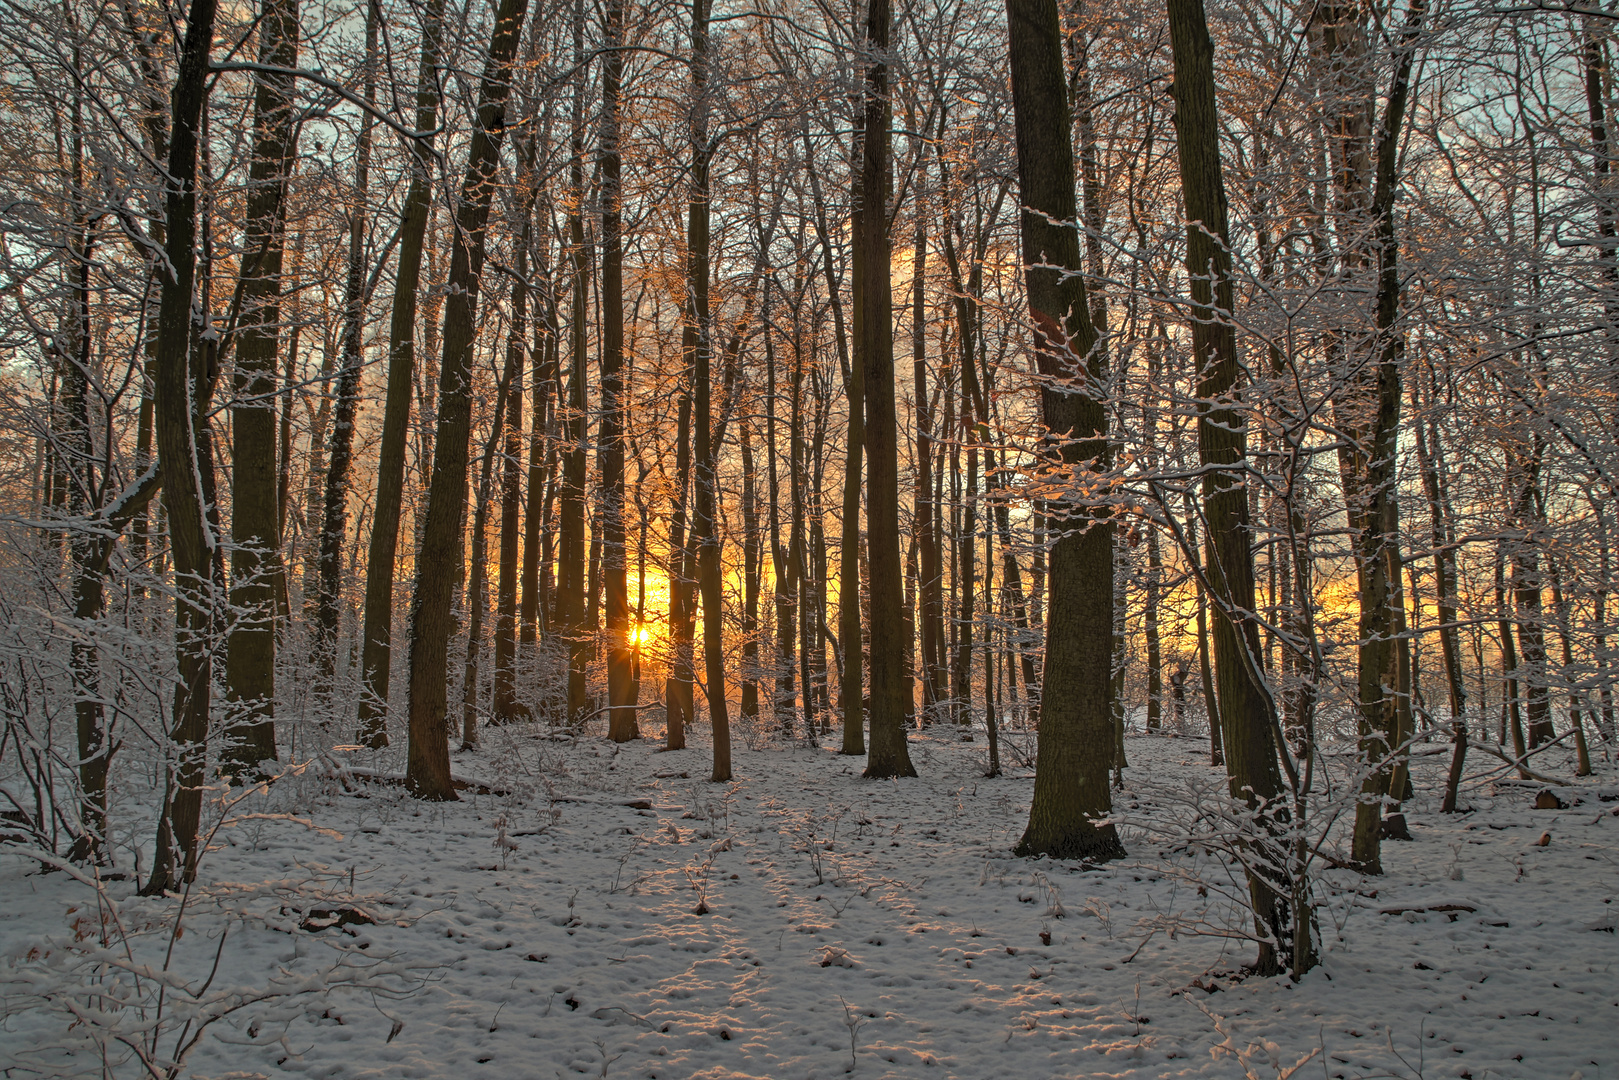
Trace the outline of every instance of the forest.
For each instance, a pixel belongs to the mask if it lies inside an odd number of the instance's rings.
[[[1606,1029],[1619,924],[1615,589],[1619,576],[1619,185],[1613,141],[1619,8],[1581,0],[679,0],[0,0],[0,1025],[4,1076],[446,1076],[475,1066],[531,1077],[1114,1076],[1609,1076],[1619,1063]]]

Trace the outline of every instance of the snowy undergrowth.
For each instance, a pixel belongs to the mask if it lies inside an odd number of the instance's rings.
[[[860,760],[810,748],[736,749],[734,784],[708,784],[706,747],[661,754],[651,740],[616,747],[596,738],[554,741],[517,728],[490,730],[480,751],[456,756],[455,770],[499,790],[447,805],[415,803],[391,785],[296,776],[219,833],[187,912],[176,977],[196,981],[219,958],[214,984],[244,996],[278,984],[299,992],[244,1004],[218,1020],[187,1063],[194,1077],[603,1077],[694,1078],[1210,1076],[1300,1077],[1618,1077],[1619,826],[1611,771],[1562,792],[1567,810],[1532,810],[1537,788],[1484,784],[1465,794],[1470,814],[1437,814],[1438,755],[1419,764],[1417,801],[1407,807],[1417,841],[1385,844],[1385,877],[1322,876],[1322,964],[1299,983],[1236,977],[1253,946],[1217,935],[1242,921],[1220,898],[1224,869],[1210,852],[1159,852],[1146,832],[1125,828],[1130,859],[1098,870],[1012,857],[1033,785],[1029,772],[984,779],[982,746],[943,733],[912,739],[919,780],[862,781]],[[98,903],[86,885],[15,858],[0,864],[0,942],[8,979],[45,979]],[[1176,813],[1171,796],[1220,780],[1195,739],[1131,737],[1122,816]],[[10,996],[0,1061],[15,1076],[102,1072],[61,1013]],[[159,927],[177,902],[128,899],[129,883],[112,883],[107,898]],[[338,971],[338,966],[377,964],[376,978]],[[397,767],[388,756],[355,766]]]

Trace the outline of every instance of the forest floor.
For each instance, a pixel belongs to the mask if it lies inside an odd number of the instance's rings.
[[[1229,902],[1230,868],[1206,852],[1163,850],[1161,835],[1127,823],[1128,859],[1096,869],[1012,857],[1033,788],[1029,767],[985,779],[985,746],[941,729],[911,740],[917,780],[861,780],[863,760],[809,747],[736,748],[734,783],[709,784],[707,746],[663,753],[654,741],[551,740],[512,728],[489,730],[481,750],[455,756],[456,772],[496,788],[452,804],[419,804],[391,785],[303,773],[238,806],[206,859],[169,966],[196,986],[219,957],[205,1000],[239,1004],[200,1041],[183,1075],[207,1077],[671,1078],[964,1077],[1276,1077],[1308,1057],[1298,1076],[1619,1078],[1619,823],[1615,766],[1559,791],[1568,809],[1533,810],[1536,787],[1482,781],[1465,793],[1466,814],[1436,813],[1441,754],[1425,759],[1409,811],[1415,842],[1386,844],[1382,879],[1328,871],[1319,882],[1322,963],[1299,982],[1241,977],[1255,950]],[[11,856],[0,863],[1,1072],[7,1076],[101,1074],[85,1035],[134,1023],[113,1010],[71,1027],[59,1012],[19,1005],[18,972],[33,965],[34,995],[87,970],[68,961],[93,943],[94,894],[84,884]],[[1200,739],[1132,735],[1120,809],[1174,822],[1219,778]],[[118,881],[107,886],[141,963],[160,965],[177,900],[140,900]],[[186,1012],[173,1006],[154,1026],[172,1040]],[[1553,775],[1573,775],[1559,749],[1536,760]],[[382,965],[352,989],[356,962]],[[399,749],[370,765],[398,768]]]

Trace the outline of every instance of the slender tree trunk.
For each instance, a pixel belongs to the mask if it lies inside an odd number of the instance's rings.
[[[477,316],[476,305],[485,253],[486,225],[495,184],[513,61],[527,8],[527,0],[502,0],[495,22],[481,86],[465,176],[460,193],[444,322],[444,344],[432,480],[429,490],[412,613],[409,671],[410,719],[406,787],[416,797],[437,800],[457,799],[449,771],[447,701],[449,640],[455,629],[451,598],[461,570],[462,515],[465,508],[471,415],[471,365]]]
[[[587,404],[589,256],[582,219],[585,190],[583,155],[586,60],[583,47],[584,0],[576,0],[573,12],[574,78],[569,192],[568,245],[572,271],[570,325],[571,377],[565,423],[559,554],[558,623],[569,644],[566,717],[571,725],[582,724],[588,711],[586,677],[591,641],[586,628],[586,561],[585,516]]]
[[[503,437],[508,434],[510,400],[521,392],[516,383],[521,358],[508,349],[497,391],[497,397],[489,436],[482,449],[480,471],[476,488],[471,527],[471,556],[467,566],[468,578],[463,596],[467,614],[467,645],[463,665],[462,694],[462,733],[460,750],[474,750],[478,741],[478,712],[485,620],[488,608],[488,572],[487,543],[494,465],[499,456],[506,465],[502,449]]]
[[[770,328],[767,279],[767,302],[762,306],[765,328],[766,380],[766,445],[773,589],[775,604],[775,666],[776,676],[772,702],[772,719],[779,731],[790,732],[792,726],[790,717],[796,703],[794,643],[796,584],[789,572],[788,548],[783,543],[781,533],[782,504],[777,463],[777,369],[773,335]]]
[[[1557,627],[1561,648],[1564,680],[1569,686],[1568,714],[1570,723],[1575,732],[1576,758],[1576,776],[1591,776],[1592,768],[1582,718],[1582,693],[1576,688],[1577,676],[1573,660],[1569,607],[1563,592],[1560,573],[1554,561],[1549,565]]]
[[[1599,20],[1594,13],[1582,14],[1582,57],[1593,165],[1597,226],[1601,242],[1595,249],[1605,287],[1603,298],[1604,328],[1608,357],[1610,393],[1619,393],[1619,231],[1616,227],[1613,180],[1613,163],[1605,104],[1605,80],[1609,78],[1605,39],[1612,27],[1604,18]],[[1619,416],[1613,420],[1615,431],[1619,433]]]
[[[1518,657],[1506,597],[1504,570],[1505,561],[1504,544],[1497,544],[1495,565],[1495,593],[1504,695],[1502,707],[1503,729],[1510,723],[1510,736],[1514,755],[1520,762],[1528,750],[1522,721]],[[1524,766],[1520,763],[1518,770],[1521,779],[1528,779]],[[1508,731],[1503,730],[1500,741],[1504,745],[1507,741]]]
[[[1521,665],[1519,681],[1523,687],[1528,721],[1528,749],[1533,749],[1555,737],[1549,701],[1547,659],[1545,650],[1542,593],[1543,588],[1539,538],[1545,530],[1536,507],[1542,451],[1536,436],[1536,446],[1526,453],[1517,448],[1509,448],[1508,453],[1514,460],[1509,463],[1508,478],[1514,489],[1513,517],[1517,535],[1511,546],[1511,579]]]
[[[528,718],[528,709],[517,701],[516,668],[518,638],[518,588],[523,482],[522,438],[523,384],[527,344],[528,248],[532,239],[531,206],[525,193],[520,208],[522,223],[516,245],[511,299],[508,313],[507,392],[501,472],[501,516],[494,660],[495,673],[492,720],[502,724]],[[531,138],[526,155],[529,165],[523,169],[520,181],[526,191],[533,191],[531,176],[534,143]]]
[[[759,601],[762,585],[763,543],[758,519],[757,498],[756,462],[753,447],[752,422],[742,417],[739,428],[743,476],[741,503],[744,536],[743,603],[741,623],[742,635],[742,674],[740,717],[755,725],[759,714]]]
[[[294,93],[291,76],[265,72],[255,74],[254,143],[246,196],[241,310],[236,341],[235,397],[231,410],[233,438],[232,497],[231,602],[238,612],[227,641],[226,690],[231,722],[221,753],[221,768],[231,776],[256,773],[260,760],[275,759],[275,668],[274,569],[280,544],[276,507],[275,378],[281,311],[285,200],[291,164],[295,158]],[[299,47],[299,0],[266,0],[259,28],[258,63],[284,68],[297,67]]]
[[[789,404],[790,444],[789,481],[792,519],[789,543],[789,562],[788,579],[793,590],[792,605],[797,614],[796,627],[793,632],[798,644],[798,656],[803,698],[803,717],[807,742],[813,745],[815,740],[813,685],[810,676],[810,657],[811,639],[805,628],[810,625],[806,548],[807,544],[806,497],[808,454],[804,435],[803,388],[806,361],[802,351],[803,333],[795,325],[794,358]],[[858,582],[858,568],[854,580]]]
[[[554,536],[553,517],[558,439],[554,423],[555,404],[560,390],[560,343],[554,280],[548,267],[545,272],[543,317],[537,312],[536,362],[540,365],[533,385],[526,515],[524,519],[524,553],[521,643],[526,647],[535,646],[541,633],[550,634],[553,613],[553,558]]]
[[[864,625],[862,616],[860,559],[866,404],[864,350],[867,346],[865,326],[873,293],[866,284],[867,263],[865,190],[866,178],[863,171],[856,176],[851,227],[854,238],[850,267],[853,313],[854,363],[845,365],[847,412],[844,482],[842,502],[839,589],[840,634],[839,690],[843,716],[843,752],[854,756],[865,753]],[[856,140],[859,150],[856,157],[864,169],[866,129],[862,118]],[[826,246],[822,256],[830,264],[831,250]]]
[[[687,228],[688,292],[688,320],[693,332],[693,354],[695,462],[694,537],[697,547],[698,581],[703,611],[705,687],[713,739],[712,782],[731,780],[731,754],[723,643],[721,554],[717,523],[717,470],[719,443],[711,406],[712,382],[712,315],[709,303],[710,250],[710,200],[709,171],[712,151],[708,141],[709,28],[707,0],[694,0],[692,11],[692,88],[691,133],[693,162]]]
[[[1150,523],[1144,523],[1147,548],[1147,569],[1144,585],[1143,627],[1146,649],[1147,682],[1146,727],[1150,732],[1162,728],[1163,697],[1162,654],[1159,609],[1162,600],[1163,566],[1160,539],[1157,527]],[[1159,414],[1156,400],[1144,402],[1143,428],[1150,455],[1148,469],[1156,468],[1161,459],[1156,457],[1159,437]],[[1148,343],[1148,397],[1152,398],[1162,379],[1160,355],[1156,345]]]
[[[985,658],[985,718],[989,757],[986,776],[993,778],[1002,774],[999,750],[999,695],[996,678],[998,649],[995,641],[997,621],[994,600],[994,551],[995,535],[993,530],[986,529],[984,558],[985,576],[985,595],[984,600],[985,630],[983,635]],[[987,457],[988,446],[984,449]]]
[[[691,368],[688,362],[677,408],[675,494],[671,514],[671,539],[669,565],[671,671],[666,687],[667,749],[679,749],[685,747],[685,729],[692,721],[694,713],[693,584],[691,543],[687,531],[687,511],[690,488],[691,460]]]
[[[1592,499],[1593,511],[1596,519],[1599,557],[1597,586],[1593,591],[1594,663],[1599,686],[1602,715],[1601,728],[1604,740],[1611,745],[1619,735],[1616,729],[1612,687],[1610,676],[1611,667],[1607,643],[1610,633],[1607,618],[1607,608],[1611,570],[1607,518],[1604,506],[1600,499]]]
[[[373,121],[371,111],[363,112],[357,149],[354,203],[349,212],[349,249],[345,290],[343,358],[327,460],[328,469],[319,546],[315,663],[316,694],[328,719],[336,671],[341,603],[343,554],[346,543],[354,439],[364,361],[363,350],[364,317],[366,302],[364,262],[367,221],[364,202],[369,196],[369,166]],[[364,91],[367,102],[374,98],[376,40],[381,13],[378,0],[370,0],[367,22],[367,73]]]
[[[362,685],[358,711],[359,740],[377,749],[388,745],[386,722],[391,670],[394,586],[400,518],[404,500],[404,474],[410,422],[411,391],[415,375],[415,332],[422,259],[430,214],[432,173],[431,144],[426,135],[409,146],[410,181],[403,208],[389,332],[388,375],[381,440],[378,452],[376,499],[366,567],[365,613],[362,634]],[[422,13],[422,39],[416,87],[416,129],[425,132],[436,128],[439,103],[437,70],[442,49],[444,0],[427,0]]]
[[[605,36],[603,60],[603,116],[600,151],[602,253],[601,286],[602,351],[601,356],[602,399],[598,457],[600,471],[601,571],[605,591],[609,717],[609,737],[616,743],[638,738],[637,705],[634,695],[634,648],[628,596],[627,566],[623,512],[625,493],[625,417],[623,261],[620,166],[621,94],[624,66],[625,0],[608,0],[605,9]]]
[[[1457,616],[1455,546],[1451,543],[1452,528],[1447,519],[1443,489],[1444,454],[1431,402],[1427,414],[1421,409],[1418,384],[1414,380],[1411,389],[1417,458],[1430,513],[1431,528],[1430,537],[1434,555],[1436,612],[1448,693],[1453,755],[1441,808],[1442,813],[1457,813],[1458,788],[1464,767],[1467,742],[1466,696],[1456,622]]]
[[[1278,745],[1279,723],[1259,666],[1262,651],[1254,618],[1255,590],[1248,497],[1243,482],[1246,448],[1238,385],[1240,370],[1231,318],[1234,300],[1224,181],[1220,157],[1211,41],[1202,0],[1168,0],[1175,69],[1174,89],[1179,164],[1187,217],[1187,273],[1191,280],[1193,352],[1197,366],[1199,456],[1204,469],[1203,496],[1210,554],[1204,572],[1217,607],[1213,628],[1219,711],[1231,796],[1246,803],[1258,818],[1258,834],[1251,839],[1258,856],[1248,873],[1250,901],[1262,939],[1256,969],[1264,974],[1301,973],[1314,965],[1309,913],[1296,886],[1293,856],[1282,839],[1290,818],[1277,759],[1287,751]]]
[[[1094,394],[1103,363],[1082,277],[1078,236],[1066,223],[1077,218],[1071,121],[1064,84],[1061,32],[1055,0],[1007,0],[1021,213],[1022,255],[1041,390],[1041,415],[1058,450],[1048,457],[1049,468],[1105,474],[1110,466],[1104,405]],[[1113,743],[1109,700],[1113,577],[1112,556],[1113,531],[1109,509],[1074,498],[1049,502],[1046,508],[1063,531],[1051,549],[1049,608],[1035,787],[1028,825],[1016,852],[1101,861],[1120,857],[1125,853],[1113,825],[1093,824],[1112,810],[1107,773]]]
[[[196,370],[192,317],[196,277],[197,151],[207,93],[209,60],[216,12],[215,0],[194,0],[189,7],[174,90],[165,193],[166,271],[162,276],[154,383],[155,433],[159,459],[168,475],[162,489],[176,584],[175,649],[178,673],[173,701],[170,752],[151,875],[141,891],[154,896],[195,878],[211,689],[212,575],[215,548],[203,501],[206,487],[211,485],[212,459],[193,422],[209,415],[201,393],[208,385],[207,372]]]
[[[1205,717],[1209,727],[1211,765],[1224,766],[1225,760],[1220,720],[1221,715],[1213,673],[1207,610],[1207,597],[1203,580],[1202,567],[1207,561],[1207,547],[1199,542],[1197,512],[1191,505],[1191,496],[1189,492],[1186,520],[1187,542],[1187,556],[1197,577],[1195,626],[1200,685],[1203,697]]]
[[[1314,13],[1310,34],[1340,96],[1331,119],[1339,209],[1347,230],[1368,229],[1369,241],[1351,241],[1342,254],[1346,274],[1376,269],[1374,357],[1360,355],[1363,348],[1340,333],[1331,346],[1346,375],[1334,398],[1334,420],[1346,436],[1338,454],[1356,562],[1359,605],[1358,642],[1358,699],[1361,723],[1360,753],[1365,771],[1354,827],[1351,858],[1365,873],[1379,873],[1384,798],[1389,794],[1390,768],[1397,768],[1404,755],[1389,756],[1399,745],[1410,707],[1403,694],[1409,654],[1403,646],[1404,601],[1400,565],[1395,455],[1402,398],[1400,383],[1404,346],[1403,332],[1397,325],[1401,297],[1393,214],[1400,135],[1409,93],[1416,40],[1425,14],[1424,1],[1410,3],[1397,46],[1396,72],[1374,141],[1375,93],[1364,80],[1365,31],[1358,8],[1326,2]]]
[[[926,274],[928,248],[927,205],[921,185],[925,183],[925,165],[919,161],[916,223],[913,243],[912,334],[916,439],[914,513],[917,538],[918,572],[916,618],[920,630],[924,720],[929,723],[939,720],[938,711],[948,691],[941,655],[942,572],[938,536],[938,512],[934,499],[932,418],[929,399],[927,353]]]
[[[521,603],[519,613],[520,644],[528,651],[536,645],[549,608],[550,560],[550,477],[554,442],[550,425],[552,404],[558,379],[557,331],[553,293],[549,269],[544,267],[543,306],[536,299],[536,339],[534,352],[525,512],[522,523]]]

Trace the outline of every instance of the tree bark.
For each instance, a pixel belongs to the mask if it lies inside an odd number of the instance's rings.
[[[200,351],[193,348],[192,304],[194,299],[196,242],[197,156],[216,13],[216,0],[192,0],[173,95],[165,197],[166,271],[162,276],[154,383],[155,433],[159,459],[168,475],[162,491],[176,585],[175,649],[178,673],[172,708],[171,747],[151,875],[141,891],[154,896],[195,878],[212,675],[210,640],[213,618],[211,584],[215,545],[203,502],[206,486],[211,486],[212,457],[193,422],[207,423],[207,402],[201,398],[209,373],[197,369]]]
[[[349,212],[349,247],[344,299],[343,362],[327,460],[328,470],[320,535],[315,655],[316,697],[328,717],[336,670],[341,604],[343,554],[347,536],[348,506],[360,383],[364,365],[363,347],[364,315],[366,300],[364,261],[367,220],[365,201],[369,196],[369,165],[373,120],[371,111],[363,111],[356,155],[355,200]],[[376,39],[381,16],[378,0],[370,0],[367,22],[367,72],[364,92],[366,101],[374,99]]]
[[[1188,224],[1186,265],[1191,284],[1193,353],[1197,364],[1198,432],[1209,553],[1204,572],[1217,611],[1213,628],[1220,725],[1232,798],[1243,801],[1258,817],[1254,866],[1248,873],[1249,895],[1261,941],[1256,971],[1300,975],[1314,964],[1308,911],[1295,888],[1295,874],[1283,835],[1289,829],[1289,813],[1279,768],[1279,722],[1259,666],[1261,654],[1255,611],[1255,590],[1248,496],[1243,482],[1246,447],[1238,384],[1240,369],[1231,317],[1234,303],[1225,188],[1220,157],[1211,41],[1202,0],[1168,0],[1174,67],[1178,155]]]
[[[887,207],[889,181],[890,117],[888,53],[891,15],[889,0],[868,0],[866,44],[871,51],[866,74],[863,173],[855,235],[863,251],[862,281],[857,285],[863,299],[859,323],[857,359],[862,369],[865,412],[864,448],[867,460],[867,549],[870,578],[871,747],[864,775],[870,779],[917,775],[908,755],[906,729],[914,708],[914,689],[906,662],[903,590],[904,572],[899,530],[898,437],[892,320],[891,235]],[[859,753],[860,745],[846,715],[844,753]]]
[[[498,386],[490,433],[483,447],[471,524],[471,556],[467,563],[468,578],[463,594],[466,612],[467,644],[463,665],[462,698],[461,751],[474,750],[478,741],[478,706],[485,617],[487,613],[487,584],[488,574],[487,541],[494,464],[501,452],[506,429],[509,403],[513,393],[518,361],[509,348]]]
[[[359,741],[375,749],[388,745],[386,723],[391,671],[394,583],[413,382],[415,375],[415,336],[422,261],[432,201],[432,137],[424,134],[409,143],[410,181],[403,208],[390,323],[387,386],[377,468],[377,488],[366,570],[365,614],[362,635],[362,685],[358,711]],[[444,0],[427,0],[423,10],[421,49],[416,86],[415,129],[425,133],[436,128],[440,98],[437,73],[443,46]]]
[[[867,117],[864,113],[857,121],[855,159],[861,171],[855,175],[851,217],[852,249],[850,254],[853,354],[852,364],[840,352],[846,383],[846,425],[839,578],[839,691],[843,725],[842,754],[857,755],[865,754],[865,630],[863,616],[860,559],[864,458],[866,443],[866,370],[862,359],[866,346],[865,325],[872,294],[866,283],[868,253],[864,238],[867,226],[865,172]],[[823,259],[828,271],[828,289],[832,289],[830,274],[832,255],[827,236],[822,235]],[[803,634],[806,664],[812,635]],[[804,619],[809,617],[807,608],[800,604]],[[807,703],[810,686],[806,676],[805,689]]]
[[[586,569],[585,502],[586,472],[588,331],[587,320],[590,267],[582,217],[585,192],[583,156],[586,61],[583,44],[584,2],[576,0],[573,12],[574,77],[569,192],[568,245],[572,274],[570,305],[570,390],[565,422],[559,553],[560,578],[557,601],[559,626],[569,643],[566,718],[573,726],[584,722],[587,710],[586,665],[589,659],[591,642],[586,627]]]
[[[235,397],[231,410],[233,438],[232,498],[231,605],[238,610],[227,642],[226,691],[231,723],[220,753],[222,770],[233,776],[256,773],[261,760],[276,758],[274,722],[276,651],[274,573],[279,544],[276,486],[275,378],[280,326],[286,190],[295,150],[293,79],[289,75],[262,72],[255,75],[254,147],[246,196],[241,310],[236,341]],[[299,49],[299,0],[266,0],[259,28],[258,63],[285,68],[296,68]]]
[[[524,166],[519,173],[519,226],[514,257],[507,348],[507,391],[501,471],[501,516],[494,660],[495,671],[492,719],[501,724],[529,718],[528,709],[517,701],[516,668],[518,633],[519,547],[523,531],[521,519],[523,488],[523,384],[528,338],[529,261],[528,249],[532,241],[533,169],[536,140],[530,137],[524,151]]]
[[[739,423],[740,448],[743,479],[741,510],[743,521],[743,583],[744,595],[741,615],[742,647],[741,695],[739,714],[745,721],[756,725],[759,713],[759,600],[762,589],[763,541],[758,517],[756,463],[753,447],[752,421],[744,416]]]
[[[600,147],[602,269],[601,274],[601,415],[599,434],[601,573],[605,590],[609,724],[609,736],[615,743],[639,738],[635,693],[633,629],[630,618],[623,511],[625,495],[625,414],[623,260],[620,148],[626,7],[624,0],[608,0],[605,9],[605,37],[603,60],[603,116]]]
[[[471,414],[471,363],[475,336],[477,299],[485,253],[486,225],[494,189],[514,57],[527,8],[527,0],[502,0],[495,22],[479,94],[478,109],[460,195],[444,320],[444,341],[434,459],[412,610],[409,673],[410,719],[406,789],[421,799],[457,800],[450,776],[447,721],[448,645],[455,628],[451,599],[461,568],[462,515],[465,507]]]
[[[1114,825],[1093,823],[1111,811],[1108,770],[1113,740],[1109,701],[1113,578],[1111,510],[1088,502],[1066,483],[1072,473],[1105,474],[1110,466],[1104,405],[1097,395],[1103,364],[1082,278],[1078,237],[1070,224],[1077,214],[1071,120],[1064,83],[1061,33],[1055,0],[1007,0],[1021,215],[1022,256],[1041,391],[1041,413],[1057,458],[1049,464],[1062,486],[1046,504],[1060,534],[1051,548],[1049,575],[1050,598],[1035,787],[1028,825],[1016,852],[1101,861],[1125,855]]]
[[[710,167],[713,149],[708,142],[709,37],[707,0],[694,0],[692,7],[691,42],[692,101],[690,119],[692,167],[688,209],[687,246],[688,324],[691,330],[694,393],[695,479],[693,532],[697,550],[698,582],[703,611],[703,648],[707,704],[713,740],[712,782],[731,780],[731,753],[723,644],[721,554],[717,523],[717,469],[719,442],[711,405],[712,385],[713,332],[709,296],[710,256]]]

